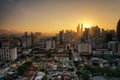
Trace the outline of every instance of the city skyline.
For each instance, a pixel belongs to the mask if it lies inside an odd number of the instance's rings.
[[[119,11],[120,4],[119,6],[120,1],[118,0],[83,0],[85,1],[79,0],[63,0],[65,1],[59,0],[18,0],[0,0],[0,28],[4,29],[20,31],[21,32],[29,31],[36,32],[54,33],[56,33],[60,30],[65,29],[63,30],[70,29],[77,31],[76,30],[77,25],[83,23],[84,26],[85,24],[85,27],[94,26],[98,25],[100,28],[111,29],[116,29],[117,21],[119,20],[120,16],[120,9]]]

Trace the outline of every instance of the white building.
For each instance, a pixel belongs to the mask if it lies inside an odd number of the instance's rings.
[[[17,59],[17,48],[4,48],[0,49],[0,60],[12,60],[12,61],[16,59]]]
[[[86,53],[90,54],[92,51],[91,44],[87,43],[78,43],[78,52],[81,53]]]
[[[46,40],[46,50],[53,49],[55,49],[55,40],[48,39],[50,40]]]

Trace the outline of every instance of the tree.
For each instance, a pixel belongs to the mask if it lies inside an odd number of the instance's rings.
[[[67,70],[73,72],[74,70],[74,68],[70,68]]]
[[[28,70],[28,66],[29,68],[32,64],[32,61],[30,61],[25,63],[17,69],[17,71],[19,75],[22,75]]]
[[[89,73],[91,73],[87,70],[85,70],[83,74],[81,76],[83,80],[90,80]]]
[[[48,79],[47,75],[44,75],[42,79],[40,80],[47,80]]]

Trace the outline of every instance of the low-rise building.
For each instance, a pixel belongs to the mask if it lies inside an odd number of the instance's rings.
[[[113,51],[108,49],[96,49],[94,50],[93,51],[93,55],[96,54],[108,54],[112,55],[113,53]]]
[[[104,59],[109,59],[109,60],[113,59],[113,51],[108,49],[95,49],[97,50],[93,50],[93,57],[96,57]]]
[[[91,44],[87,43],[78,43],[78,52],[82,54],[82,53],[89,54],[93,51],[92,50]]]

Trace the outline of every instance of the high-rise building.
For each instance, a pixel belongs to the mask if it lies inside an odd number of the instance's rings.
[[[34,35],[32,31],[31,33],[31,42],[32,48],[34,45]]]
[[[53,49],[55,49],[55,43],[56,43],[54,38],[49,38],[51,39],[47,39],[46,42],[46,50]]]
[[[80,34],[80,24],[78,24],[77,29],[77,35],[79,38]]]
[[[120,18],[117,24],[117,41],[119,41],[120,43]]]
[[[100,28],[98,26],[94,26],[90,28],[90,35],[91,41],[92,43],[97,44],[100,42]]]
[[[29,35],[28,34],[26,31],[23,37],[22,44],[23,48],[28,48],[32,47],[32,38],[33,34]]]
[[[81,24],[81,27],[80,32],[82,38],[83,35],[83,24]]]
[[[90,34],[92,38],[99,38],[100,36],[100,28],[97,26],[93,26],[95,27],[91,27]]]
[[[82,23],[80,27],[80,24],[78,24],[77,29],[77,37],[82,37],[83,33],[83,25]]]
[[[6,38],[8,37],[1,39],[1,48],[10,48],[8,47],[12,48],[15,47],[15,43],[13,42],[16,41],[12,38],[10,37]]]
[[[85,28],[85,31],[83,33],[83,38],[85,42],[88,42],[90,37],[90,28]]]
[[[60,44],[63,44],[64,42],[64,30],[60,31],[59,32],[59,40]]]
[[[41,34],[42,36],[41,32],[36,32],[34,35],[34,43],[39,43],[41,38]]]

